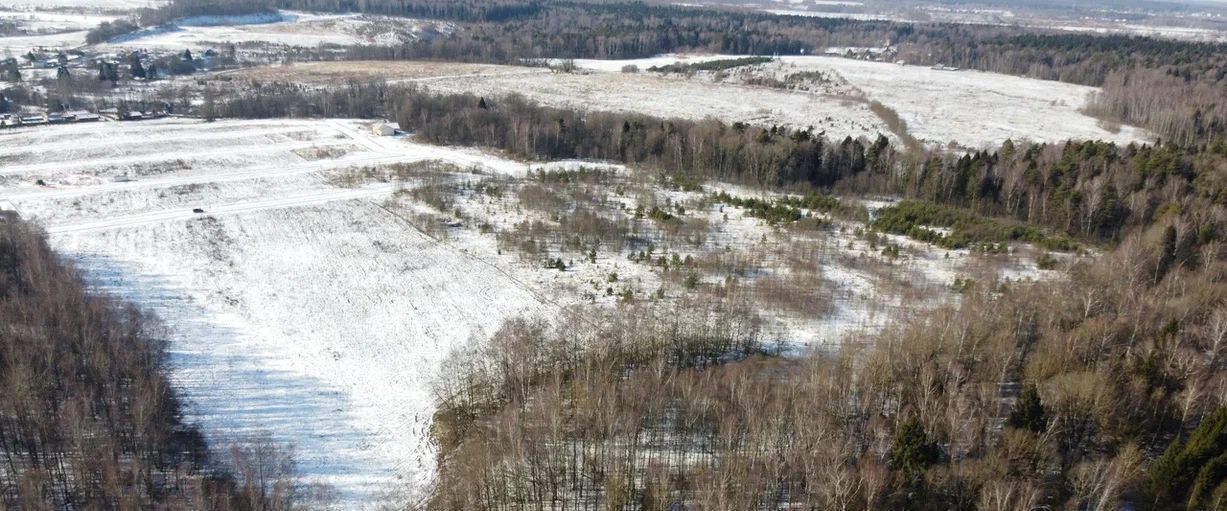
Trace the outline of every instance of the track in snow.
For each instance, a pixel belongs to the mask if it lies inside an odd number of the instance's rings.
[[[220,205],[216,206],[204,205],[204,213],[198,213],[185,209],[179,209],[113,217],[91,221],[76,222],[53,225],[45,227],[48,234],[65,234],[119,228],[132,228],[147,224],[188,220],[206,215],[213,216],[227,214],[247,213],[271,209],[307,206],[330,202],[384,196],[396,190],[394,185],[376,185],[355,189],[326,190],[263,200]]]

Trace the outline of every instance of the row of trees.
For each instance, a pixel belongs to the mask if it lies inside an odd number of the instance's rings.
[[[138,311],[124,303],[88,292],[79,275],[50,250],[42,234],[22,221],[0,221],[0,325],[0,424],[0,502],[8,509],[286,509],[292,502],[288,472],[268,470],[248,446],[234,448],[238,478],[216,467],[199,431],[180,423],[180,405],[167,379],[165,346],[151,335],[149,323]]]
[[[902,157],[883,136],[872,143],[848,138],[836,144],[807,132],[706,121],[666,120],[637,115],[592,113],[541,107],[516,96],[494,100],[468,95],[437,96],[411,90],[391,95],[400,105],[397,118],[402,128],[432,143],[494,147],[516,156],[533,159],[587,158],[619,161],[693,176],[768,185],[834,187],[853,192],[896,194],[969,209],[983,215],[1012,218],[1093,241],[1116,241],[1133,227],[1147,225],[1169,211],[1172,191],[1192,189],[1211,198],[1227,197],[1227,184],[1194,171],[1198,167],[1213,166],[1227,153],[1222,145],[1184,146],[1174,144],[1121,146],[1096,141],[1034,144],[1006,141],[1000,148],[963,155],[932,153]],[[1215,236],[1214,228],[1199,222],[1194,237]]]
[[[706,177],[774,186],[795,183],[828,186],[847,176],[871,170],[886,172],[894,164],[889,142],[882,136],[872,143],[847,138],[839,142],[828,141],[810,130],[794,130],[738,124],[728,125],[718,121],[668,120],[633,114],[589,112],[543,107],[515,95],[494,100],[468,95],[434,95],[409,88],[398,96],[397,120],[402,129],[413,132],[421,140],[442,144],[475,145],[501,149],[515,156],[534,159],[586,158],[616,161]]]
[[[1197,168],[1214,167],[1227,151],[1222,143],[1186,146],[1173,143],[1123,146],[1096,141],[1034,144],[1006,141],[1000,148],[961,155],[912,151],[905,157],[886,139],[829,141],[810,131],[705,121],[669,120],[634,114],[590,112],[544,107],[517,96],[486,98],[466,94],[436,95],[416,89],[354,83],[324,91],[285,85],[265,85],[240,97],[219,103],[219,117],[312,116],[392,117],[421,140],[440,144],[484,146],[529,159],[585,158],[617,161],[702,179],[715,179],[764,185],[836,188],[852,192],[895,194],[968,209],[983,215],[1010,218],[1095,242],[1116,241],[1134,227],[1148,225],[1169,211],[1172,193],[1191,188],[1208,197],[1227,198],[1227,183],[1197,172]],[[1203,238],[1217,233],[1199,220],[1191,236]]]
[[[1150,224],[1171,210],[1172,194],[1191,189],[1216,200],[1227,198],[1227,183],[1196,169],[1215,168],[1227,153],[1225,142],[1189,145],[1173,143],[1119,146],[1098,141],[1072,141],[1061,143],[1005,143],[998,148],[958,156],[912,149],[906,156],[882,135],[873,141],[852,139],[831,142],[808,130],[657,118],[636,114],[588,112],[539,106],[521,97],[485,98],[467,94],[438,95],[412,88],[393,87],[377,83],[352,83],[324,91],[291,85],[265,84],[239,97],[219,102],[216,115],[227,117],[314,116],[391,117],[423,141],[452,145],[474,145],[501,150],[517,157],[542,160],[580,158],[617,161],[700,179],[716,179],[770,186],[834,188],[856,193],[894,194],[964,208],[983,215],[1010,218],[1095,242],[1117,241],[1132,228]],[[1203,238],[1218,234],[1215,228],[1198,220],[1191,236]]]
[[[1158,68],[1136,69],[1110,73],[1104,82],[1102,90],[1096,94],[1086,109],[1088,113],[1110,120],[1145,127],[1165,139],[1184,145],[1217,144],[1220,151],[1227,151],[1224,141],[1227,135],[1227,82],[1226,61],[1221,58],[1217,60],[1207,60],[1194,65],[1175,66],[1167,65]]]

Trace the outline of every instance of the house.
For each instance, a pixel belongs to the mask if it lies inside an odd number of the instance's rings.
[[[64,116],[65,119],[71,122],[92,122],[100,120],[100,116],[85,110],[78,111],[67,112]]]
[[[396,134],[396,128],[392,125],[388,123],[377,123],[372,126],[372,131],[375,135],[380,136],[392,136]]]
[[[12,204],[6,201],[0,201],[0,223],[15,222],[20,218]]]
[[[31,115],[23,115],[20,119],[20,124],[24,126],[39,125],[45,124],[48,122],[48,118],[46,114],[35,114]]]

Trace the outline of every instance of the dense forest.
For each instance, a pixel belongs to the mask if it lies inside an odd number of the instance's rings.
[[[236,447],[229,468],[211,457],[201,433],[180,421],[180,404],[167,378],[165,346],[151,333],[151,322],[128,304],[90,292],[76,271],[50,250],[42,233],[22,221],[0,221],[0,419],[0,500],[7,509],[193,509],[226,510],[286,509],[294,501],[290,474],[266,465],[246,453],[247,447]]]

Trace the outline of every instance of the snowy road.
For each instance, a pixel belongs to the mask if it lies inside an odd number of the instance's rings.
[[[21,165],[7,165],[0,169],[0,175],[26,174],[39,173],[50,171],[62,171],[67,168],[82,167],[103,167],[145,162],[157,162],[167,160],[169,155],[159,153],[152,154],[138,154],[113,158],[67,161],[59,161]],[[254,145],[247,147],[226,147],[176,152],[173,157],[178,160],[191,160],[215,156],[232,156],[236,154],[261,153],[269,151],[267,146]],[[300,149],[328,147],[350,143],[346,141],[313,141],[279,144],[276,150],[289,151]]]
[[[75,222],[46,226],[48,234],[65,234],[119,228],[129,228],[154,223],[189,220],[204,215],[212,216],[255,212],[269,209],[299,207],[321,204],[327,202],[386,196],[395,190],[394,185],[377,185],[356,189],[323,190],[315,192],[241,203],[216,205],[202,204],[203,213],[196,213],[191,210],[177,209],[132,215],[111,217],[92,221]]]

